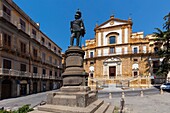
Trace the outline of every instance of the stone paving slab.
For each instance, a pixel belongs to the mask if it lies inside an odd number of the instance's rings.
[[[170,93],[165,93],[161,95],[160,94],[152,95],[146,95],[148,96],[144,95],[143,97],[138,96],[132,97],[125,97],[125,107],[127,111],[127,113],[170,113],[169,109],[170,107],[170,100],[169,102],[170,97]],[[104,98],[105,102],[111,103],[111,104],[116,106],[119,107],[120,107],[120,98],[114,98],[110,99],[108,98]]]

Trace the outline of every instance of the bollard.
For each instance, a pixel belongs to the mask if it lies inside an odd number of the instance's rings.
[[[123,112],[125,106],[125,102],[124,98],[121,98],[120,103],[120,113],[124,113]]]
[[[160,89],[160,94],[163,94],[164,93],[161,87]]]
[[[125,95],[123,91],[122,94],[122,98],[125,98]]]
[[[141,90],[140,95],[142,98],[143,96],[143,90]]]
[[[112,93],[109,93],[109,99],[112,99]]]

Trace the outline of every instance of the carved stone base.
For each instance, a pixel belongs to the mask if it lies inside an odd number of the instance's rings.
[[[85,107],[92,103],[93,102],[97,100],[97,95],[96,91],[92,91],[91,92],[90,87],[84,86],[69,86],[65,87],[62,87],[59,92],[56,92],[48,95],[47,98],[47,104],[57,105],[61,105],[73,107]]]
[[[72,46],[65,52],[66,58],[65,57],[66,64],[66,68],[63,74],[62,73],[63,81],[63,86],[86,86],[87,82],[87,80],[86,80],[88,76],[88,75],[83,68],[83,58],[85,53],[84,52],[80,47],[76,46]]]
[[[51,93],[47,95],[47,104],[42,106],[40,106],[37,108],[39,109],[30,113],[113,113],[114,107],[109,105],[109,104],[103,102],[105,101],[101,100],[98,100],[97,93],[96,91],[91,91],[90,87],[84,86],[68,86],[60,88],[60,91]]]

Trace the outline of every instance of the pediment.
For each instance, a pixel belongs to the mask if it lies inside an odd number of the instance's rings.
[[[109,20],[100,25],[96,27],[96,29],[100,29],[107,28],[111,27],[125,25],[133,23],[132,22],[128,20],[123,20],[115,18],[110,18]]]
[[[104,63],[115,62],[121,62],[121,59],[117,57],[111,57],[113,58],[109,58],[105,59]]]

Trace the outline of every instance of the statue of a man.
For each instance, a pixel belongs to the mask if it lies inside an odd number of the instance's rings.
[[[80,41],[81,36],[84,37],[85,33],[85,29],[83,21],[81,18],[81,14],[80,10],[78,10],[75,15],[75,20],[71,21],[70,25],[71,24],[70,30],[71,30],[70,47],[71,46],[75,45],[74,44],[74,38],[76,38],[76,46],[81,46],[80,43],[81,39]]]

